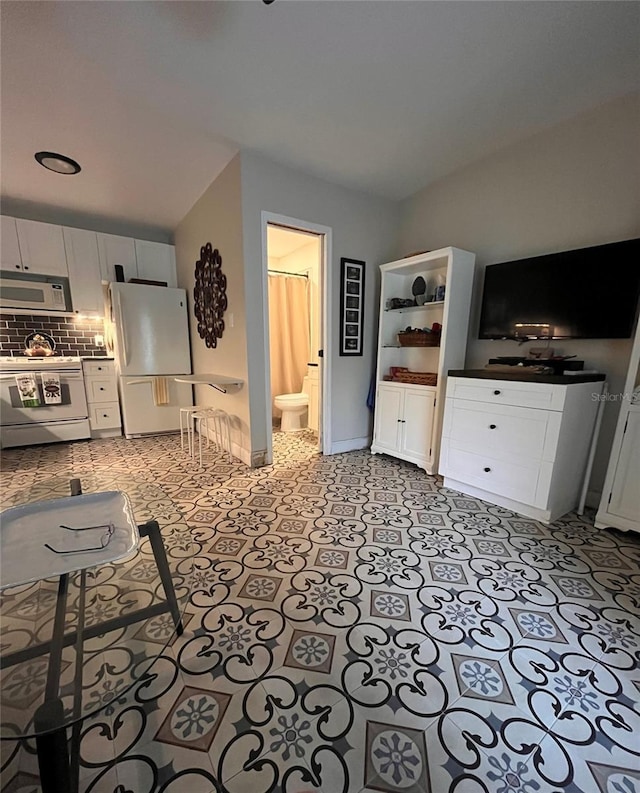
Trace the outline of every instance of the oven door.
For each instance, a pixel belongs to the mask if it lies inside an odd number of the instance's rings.
[[[16,382],[16,373],[0,372],[0,424],[4,427],[56,421],[63,421],[88,418],[88,414],[83,375],[80,371],[57,370],[56,374],[60,376],[61,394],[62,400],[61,404],[51,405],[44,404],[44,398],[42,389],[41,372],[36,372],[36,377],[41,405],[37,407],[23,407]]]

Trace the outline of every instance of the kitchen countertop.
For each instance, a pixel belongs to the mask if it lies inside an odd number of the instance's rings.
[[[459,377],[514,381],[556,384],[568,384],[594,382],[605,381],[606,374],[578,374],[573,375],[531,374],[526,374],[526,367],[513,367],[520,371],[499,371],[484,369],[448,370],[448,377]]]

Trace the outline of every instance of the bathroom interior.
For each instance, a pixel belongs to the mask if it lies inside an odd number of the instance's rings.
[[[267,230],[268,285],[272,423],[273,431],[292,432],[311,430],[320,439],[320,361],[319,357],[321,325],[321,271],[322,239],[320,235],[269,224]]]

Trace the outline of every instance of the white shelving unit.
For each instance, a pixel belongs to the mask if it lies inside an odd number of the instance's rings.
[[[457,248],[449,247],[381,265],[381,294],[377,365],[376,402],[372,453],[385,453],[416,464],[430,474],[437,472],[447,370],[464,367],[475,260],[475,254]],[[413,328],[431,327],[435,322],[442,324],[441,344],[436,347],[415,347],[399,346],[398,333],[409,326]],[[426,281],[427,295],[435,293],[436,283],[445,284],[445,300],[397,309],[386,308],[392,298],[413,299],[412,286],[419,275]],[[413,372],[436,373],[438,378],[436,387],[385,381],[384,376],[389,374],[390,367],[404,367]]]
[[[640,532],[640,447],[640,320],[638,322],[621,405],[600,505],[595,520],[595,527],[600,528],[614,527],[623,530],[632,530]]]

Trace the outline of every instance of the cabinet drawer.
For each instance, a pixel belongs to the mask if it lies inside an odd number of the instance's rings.
[[[536,494],[540,470],[538,465],[517,464],[483,455],[469,452],[450,445],[447,452],[446,476],[477,487],[491,493],[495,493],[508,498],[528,504],[536,505]]]
[[[488,453],[493,457],[518,463],[522,460],[536,461],[542,459],[553,459],[556,450],[559,433],[560,413],[532,408],[521,408],[508,405],[494,405],[457,399],[448,400],[446,406],[446,417],[443,432],[456,447],[480,454]]]
[[[500,404],[527,407],[555,410],[562,410],[565,398],[567,386],[542,383],[533,384],[516,381],[484,380],[469,378],[457,378],[453,377],[448,379],[447,397],[483,402],[496,405]]]
[[[89,414],[90,425],[92,429],[103,429],[120,427],[121,423],[118,403],[106,403],[102,404],[90,405]]]
[[[116,383],[114,379],[108,377],[102,378],[91,377],[85,379],[85,388],[87,396],[87,402],[92,403],[117,401],[118,399]]]
[[[115,365],[114,361],[85,361],[83,363],[83,371],[86,376],[111,377],[115,377]]]

